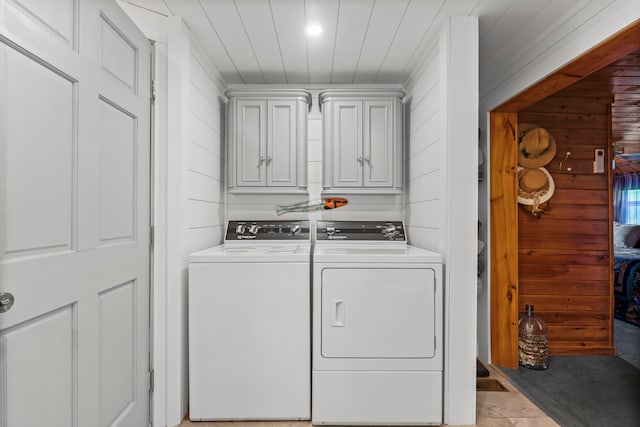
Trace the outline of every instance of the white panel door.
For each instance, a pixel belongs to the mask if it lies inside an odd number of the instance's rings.
[[[112,0],[59,0],[55,2],[30,0],[0,0],[0,293],[13,295],[16,301],[10,310],[0,313],[0,427],[41,426],[54,427],[96,426],[143,426],[149,423],[149,246],[150,106],[149,102],[150,56],[149,42]]]

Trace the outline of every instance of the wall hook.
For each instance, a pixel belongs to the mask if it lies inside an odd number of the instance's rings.
[[[571,153],[571,152],[568,151],[563,159],[559,162],[559,166],[558,170],[561,171],[563,170],[563,166],[567,159],[570,157]],[[566,171],[570,172],[572,170],[569,166],[567,169],[566,167]]]

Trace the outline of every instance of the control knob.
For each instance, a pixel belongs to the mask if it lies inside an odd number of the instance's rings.
[[[245,224],[238,224],[236,227],[236,234],[241,235],[242,235],[246,232],[247,228]]]
[[[301,228],[300,225],[296,224],[292,224],[290,227],[290,233],[288,233],[292,236],[295,236],[299,234],[301,232]]]
[[[382,232],[385,237],[388,238],[392,238],[398,235],[400,233],[399,232],[394,224],[387,224],[382,228]]]
[[[258,232],[260,228],[260,226],[256,224],[251,224],[248,229],[248,230],[250,234],[255,236]]]
[[[326,234],[330,236],[334,235],[336,230],[335,231],[335,227],[331,226],[327,226],[326,229]]]

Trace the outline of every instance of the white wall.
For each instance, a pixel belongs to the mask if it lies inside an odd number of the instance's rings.
[[[444,242],[440,240],[440,231],[443,226],[442,207],[445,156],[446,152],[446,143],[443,139],[442,131],[445,112],[440,104],[441,100],[440,63],[442,59],[437,42],[432,48],[421,70],[415,75],[414,80],[408,88],[405,105],[405,140],[407,155],[405,170],[406,185],[405,198],[405,219],[411,244],[441,253],[445,249]]]
[[[480,98],[479,121],[482,133],[481,146],[484,153],[488,154],[488,136],[489,112],[527,88],[583,54],[591,48],[640,18],[640,0],[594,0],[586,2],[563,22],[543,33],[511,41],[519,46],[518,55],[505,55],[500,52],[488,52],[484,55],[488,60],[480,62]],[[478,337],[480,357],[490,361],[490,263],[487,259],[490,249],[489,234],[489,178],[487,173],[479,191],[479,218],[482,222],[481,239],[489,243],[482,255],[487,267],[482,278],[484,286],[478,298]],[[485,155],[484,171],[489,171],[488,155]]]
[[[444,258],[445,310],[444,423],[449,424],[470,425],[475,423],[476,291],[476,273],[477,171],[478,21],[476,17],[451,17],[446,21],[437,40],[425,58],[423,66],[412,75],[408,89],[406,116],[408,121],[407,132],[408,156],[407,162],[406,223],[412,244],[442,253]]]
[[[195,251],[219,244],[222,238],[224,219],[224,200],[222,188],[223,130],[223,91],[215,67],[209,63],[180,18],[169,17],[167,78],[168,130],[166,171],[167,177],[166,208],[167,212],[166,267],[167,298],[164,307],[166,314],[166,425],[174,425],[180,422],[188,407],[188,393],[187,278],[188,255]]]
[[[190,253],[210,247],[222,241],[225,226],[224,219],[224,134],[223,129],[225,113],[225,103],[224,88],[218,79],[217,72],[209,62],[206,56],[196,42],[192,39],[189,62],[189,96],[187,106],[189,110],[185,145],[186,157],[184,164],[186,172],[187,222],[186,226],[187,242],[186,251]]]

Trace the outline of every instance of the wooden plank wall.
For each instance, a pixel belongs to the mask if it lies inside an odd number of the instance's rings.
[[[551,355],[567,355],[614,354],[613,335],[610,245],[611,216],[610,207],[610,147],[609,139],[611,95],[605,84],[595,78],[587,78],[518,113],[518,123],[534,123],[548,130],[557,142],[556,156],[546,167],[554,178],[556,190],[547,210],[537,218],[518,208],[518,275],[519,279],[518,308],[523,313],[525,304],[534,304],[536,313],[548,324]],[[594,149],[605,149],[605,174],[593,174]],[[560,171],[559,163],[567,153],[571,153]]]

